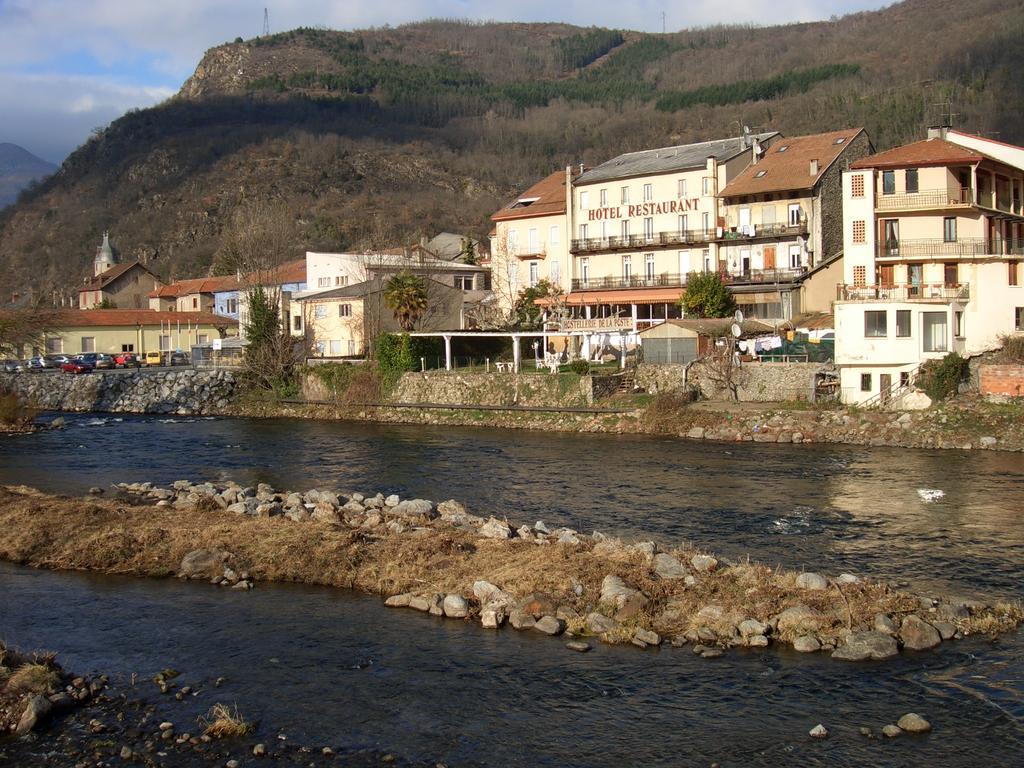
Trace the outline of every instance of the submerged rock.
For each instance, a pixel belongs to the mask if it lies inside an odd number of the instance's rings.
[[[897,725],[902,731],[910,733],[925,733],[931,731],[931,724],[921,716],[915,713],[907,713],[898,720]]]
[[[866,631],[852,634],[844,645],[836,649],[832,654],[832,658],[850,661],[881,660],[896,656],[899,652],[896,640],[889,635],[873,631]]]

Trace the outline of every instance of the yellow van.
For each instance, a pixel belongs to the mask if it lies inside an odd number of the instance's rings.
[[[143,361],[143,364],[147,366],[160,366],[162,363],[162,356],[160,351],[150,351],[145,354]]]

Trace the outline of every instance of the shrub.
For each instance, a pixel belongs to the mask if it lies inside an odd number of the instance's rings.
[[[1024,364],[1024,336],[1020,335],[1007,335],[1001,337],[1002,347],[1000,357],[1008,363],[1019,364]]]
[[[227,738],[244,736],[253,732],[254,728],[253,724],[245,720],[238,711],[237,706],[233,708],[223,704],[217,703],[204,718],[200,718],[200,722],[205,725],[204,734],[212,738]]]
[[[24,428],[31,424],[36,415],[36,411],[15,392],[11,391],[0,390],[0,424],[11,427]]]
[[[570,371],[578,375],[582,376],[589,375],[591,366],[589,361],[584,359],[574,359],[569,365]]]
[[[420,370],[420,357],[430,358],[438,356],[441,340],[437,338],[412,337],[406,333],[402,334],[383,334],[378,337],[376,344],[376,356],[380,374],[381,384],[385,391],[390,390],[404,372]]]
[[[968,372],[968,361],[955,352],[937,360],[929,360],[922,365],[916,381],[917,386],[922,390],[934,401],[944,400],[957,394],[960,382],[964,380]]]

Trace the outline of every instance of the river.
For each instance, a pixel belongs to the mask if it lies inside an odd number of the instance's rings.
[[[1019,633],[995,643],[975,638],[885,664],[859,666],[784,651],[734,652],[710,662],[686,651],[599,647],[587,655],[570,654],[555,640],[383,609],[379,600],[330,589],[264,584],[245,595],[194,584],[36,571],[0,565],[0,635],[14,645],[59,649],[63,663],[79,672],[107,671],[122,679],[172,666],[197,683],[227,676],[223,693],[268,731],[344,750],[374,747],[410,760],[438,760],[453,765],[780,765],[938,764],[1013,763],[1024,753],[1024,644]],[[637,436],[573,435],[279,420],[208,420],[72,415],[65,430],[0,440],[0,481],[71,493],[116,481],[232,478],[290,488],[329,487],[463,500],[472,511],[670,541],[687,539],[729,556],[909,581],[917,589],[1018,598],[1024,570],[1024,465],[1019,454],[688,442]],[[856,733],[861,725],[877,730],[909,710],[926,715],[936,730],[926,739],[868,740]],[[806,732],[821,721],[834,733],[826,742],[810,741]],[[213,701],[202,696],[179,707],[193,717]],[[944,497],[928,503],[918,490],[943,490]]]

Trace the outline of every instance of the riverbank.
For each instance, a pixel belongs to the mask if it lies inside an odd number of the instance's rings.
[[[123,486],[112,499],[75,499],[10,488],[0,490],[0,559],[40,567],[147,576],[196,578],[241,590],[263,581],[283,581],[344,587],[382,596],[388,604],[479,623],[489,630],[506,626],[558,636],[571,634],[571,650],[584,651],[593,642],[655,646],[686,646],[709,659],[730,648],[783,644],[805,652],[824,652],[843,660],[880,659],[929,648],[969,634],[1013,631],[1024,617],[1020,604],[957,602],[903,592],[889,585],[843,573],[832,579],[816,573],[795,573],[747,562],[732,562],[686,546],[663,547],[652,541],[628,543],[596,533],[588,535],[566,528],[550,530],[541,523],[515,527],[503,519],[477,517],[454,500],[435,505],[425,500],[320,491],[285,493],[266,487],[180,483],[171,488],[154,488],[146,484]]]

